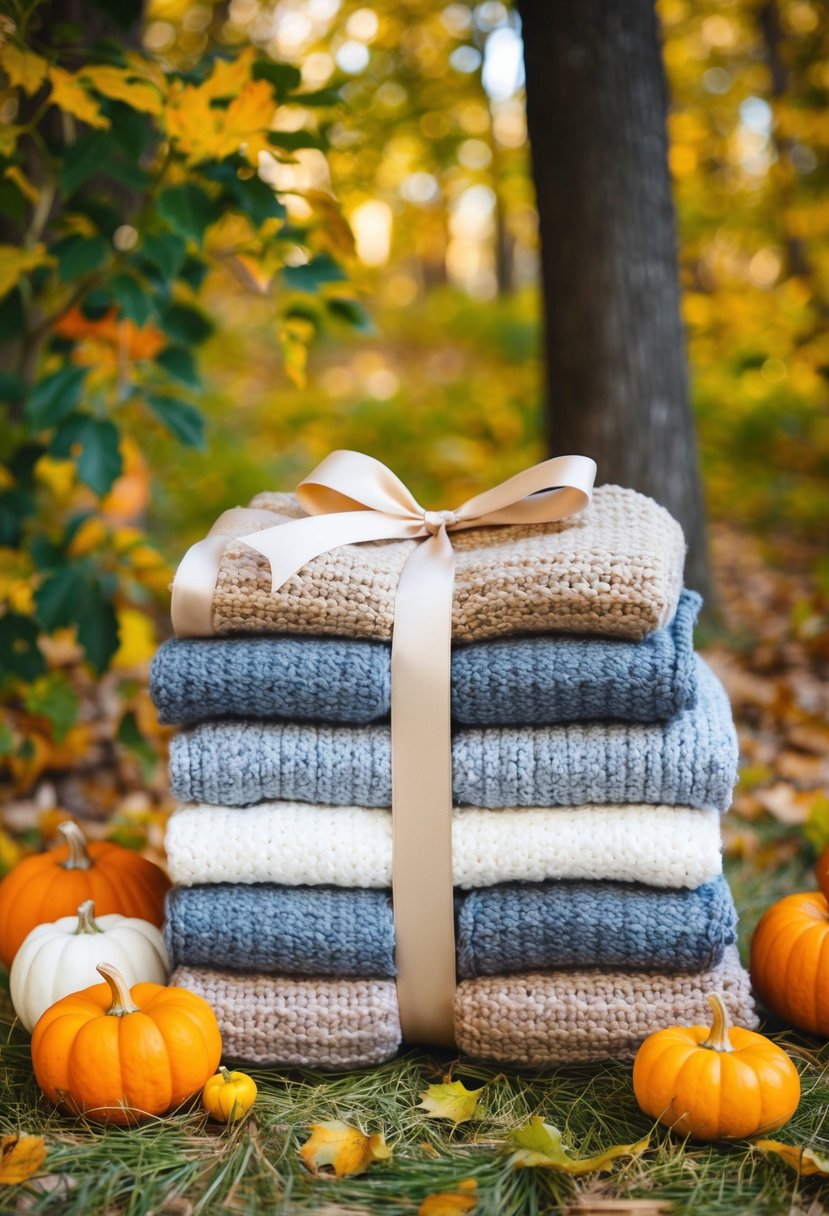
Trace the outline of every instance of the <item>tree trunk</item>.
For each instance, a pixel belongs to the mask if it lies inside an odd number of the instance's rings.
[[[629,485],[663,503],[682,524],[689,546],[686,582],[706,593],[710,591],[705,542],[704,516],[679,305],[680,297],[674,219],[667,162],[667,91],[652,0],[518,0],[524,31],[528,118],[540,220],[548,392],[547,431],[549,446],[556,453],[583,452],[597,459],[600,481]]]

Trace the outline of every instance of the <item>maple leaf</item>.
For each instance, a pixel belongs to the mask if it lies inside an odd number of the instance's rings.
[[[243,153],[252,165],[257,166],[259,152],[269,148],[268,134],[276,108],[270,85],[264,81],[247,80],[227,107],[222,108],[211,105],[213,98],[209,80],[200,86],[177,84],[172,87],[164,116],[169,137],[176,142],[192,165],[207,159],[221,160],[238,152]]]
[[[467,1089],[461,1081],[450,1082],[431,1085],[419,1095],[423,1099],[417,1109],[425,1109],[431,1117],[448,1119],[457,1124],[471,1120],[475,1115],[479,1100],[479,1096],[483,1091],[483,1087],[473,1090]]]
[[[77,76],[54,64],[48,73],[52,87],[51,102],[64,111],[90,126],[105,129],[110,127],[110,121],[101,113],[99,105],[87,91]]]
[[[0,1145],[0,1185],[10,1185],[22,1183],[39,1171],[46,1158],[47,1152],[43,1137],[25,1134],[4,1136]]]
[[[364,1173],[373,1162],[390,1158],[391,1151],[386,1144],[382,1132],[369,1136],[339,1119],[310,1125],[311,1135],[298,1151],[305,1166],[316,1174],[324,1167],[331,1167],[337,1177],[342,1177]]]
[[[542,1118],[535,1116],[528,1123],[510,1133],[508,1139],[516,1148],[509,1161],[515,1168],[532,1167],[544,1167],[575,1175],[610,1170],[612,1161],[619,1157],[638,1155],[648,1146],[648,1137],[632,1144],[614,1145],[592,1156],[580,1158],[574,1157],[564,1148],[560,1131],[552,1125],[545,1123]]]
[[[788,1165],[801,1176],[829,1176],[829,1153],[822,1153],[812,1148],[788,1144],[774,1140],[765,1139],[754,1141],[754,1146],[765,1152],[777,1155]]]
[[[7,43],[0,51],[0,64],[8,76],[9,84],[13,87],[21,87],[28,95],[36,92],[46,77],[48,65],[44,58],[29,50]]]
[[[256,52],[253,47],[249,47],[229,59],[217,59],[213,71],[200,88],[210,99],[221,99],[235,97],[247,82],[251,80],[252,70],[256,57]]]
[[[457,1184],[457,1189],[453,1191],[442,1192],[427,1196],[418,1207],[418,1216],[455,1216],[459,1213],[471,1212],[477,1204],[477,1182],[473,1179],[464,1179]]]

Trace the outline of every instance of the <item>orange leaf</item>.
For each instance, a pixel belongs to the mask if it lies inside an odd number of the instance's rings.
[[[299,1150],[303,1163],[315,1174],[325,1167],[331,1167],[337,1177],[342,1177],[364,1173],[373,1162],[390,1158],[391,1153],[381,1133],[368,1136],[358,1129],[338,1120],[334,1120],[311,1125],[311,1135]]]
[[[457,1214],[470,1212],[477,1206],[477,1182],[473,1179],[465,1179],[458,1183],[455,1191],[442,1192],[427,1196],[420,1205],[418,1209],[418,1216],[457,1216]]]
[[[811,1148],[788,1144],[774,1140],[763,1139],[754,1142],[756,1147],[763,1151],[777,1155],[788,1165],[801,1176],[829,1176],[829,1154],[819,1152]]]
[[[39,1171],[46,1158],[47,1152],[43,1137],[25,1134],[4,1136],[0,1145],[0,1185],[10,1185],[22,1183]]]

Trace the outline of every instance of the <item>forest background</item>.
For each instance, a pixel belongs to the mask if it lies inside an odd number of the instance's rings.
[[[103,41],[90,61],[79,55],[86,32],[69,20],[51,32],[64,68],[19,58],[14,42],[43,5],[7,2],[0,122],[4,232],[17,217],[26,239],[0,247],[0,310],[6,354],[0,497],[0,777],[3,783],[0,870],[51,836],[60,818],[80,815],[91,829],[158,854],[168,812],[164,743],[146,691],[148,660],[168,630],[168,586],[177,560],[223,510],[266,488],[291,487],[330,450],[345,446],[379,455],[430,505],[449,505],[544,457],[537,225],[526,133],[519,19],[501,0],[477,4],[338,0],[232,0],[228,6],[156,0],[144,8],[134,50]],[[662,0],[658,7],[671,95],[670,166],[678,212],[683,303],[719,603],[702,639],[731,693],[740,722],[744,764],[731,851],[784,862],[801,847],[800,825],[815,844],[829,832],[827,694],[819,676],[828,656],[829,564],[823,546],[829,503],[829,166],[829,34],[811,0]],[[109,132],[124,132],[108,164],[107,204],[82,201],[109,154]],[[169,150],[160,172],[128,113],[160,131]],[[32,131],[43,137],[43,163],[26,148]]]

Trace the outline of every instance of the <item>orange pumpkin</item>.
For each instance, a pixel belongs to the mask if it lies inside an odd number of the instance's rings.
[[[97,969],[107,981],[62,998],[44,1012],[34,1027],[31,1049],[36,1079],[48,1100],[73,1114],[81,1114],[96,1122],[127,1124],[168,1111],[200,1092],[219,1064],[222,1046],[219,1028],[213,1010],[203,998],[182,988],[139,982],[130,989],[117,969],[103,962]]]
[[[165,894],[171,883],[159,866],[130,850],[111,842],[87,842],[79,827],[71,821],[58,826],[68,843],[50,851],[23,859],[0,881],[0,957],[8,968],[26,936],[36,926],[74,913],[80,904],[90,899],[94,901],[98,915],[116,913],[149,921],[159,927],[163,924]]]
[[[634,1093],[642,1111],[679,1133],[703,1140],[745,1138],[777,1129],[789,1120],[798,1106],[801,1091],[798,1074],[788,1055],[763,1035],[730,1026],[724,1002],[717,993],[709,996],[713,1011],[713,1026],[670,1027],[650,1034],[637,1053],[633,1071]]]
[[[829,954],[829,905],[825,896],[818,892],[804,892],[786,896],[766,910],[753,935],[751,947],[750,970],[755,989],[767,1007],[792,1025],[813,1034],[829,1038],[829,970],[825,964]]]

